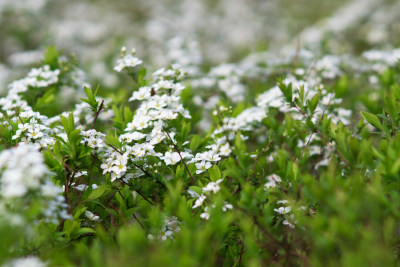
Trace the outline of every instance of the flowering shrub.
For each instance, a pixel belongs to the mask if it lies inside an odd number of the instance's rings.
[[[0,264],[7,266],[126,266],[130,265],[211,266],[295,266],[328,264],[334,266],[392,266],[398,261],[400,240],[400,145],[399,141],[400,79],[399,50],[381,51],[367,51],[359,57],[347,55],[315,55],[306,50],[299,50],[285,58],[249,57],[237,63],[217,65],[204,72],[199,64],[192,69],[175,64],[150,72],[141,56],[123,48],[114,68],[121,80],[130,79],[113,91],[84,82],[83,75],[74,59],[64,56],[54,47],[48,47],[41,66],[30,70],[26,77],[10,83],[5,96],[0,99],[0,229],[2,240],[0,247]]]

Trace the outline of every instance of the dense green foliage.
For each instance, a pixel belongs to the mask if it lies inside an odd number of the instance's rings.
[[[0,246],[0,265],[15,258],[35,255],[50,266],[308,266],[395,266],[399,258],[400,226],[400,69],[398,64],[386,65],[382,71],[368,70],[358,71],[344,63],[333,77],[307,63],[301,55],[293,55],[294,60],[277,66],[268,76],[241,74],[236,75],[246,90],[239,99],[229,96],[230,91],[204,90],[193,85],[199,77],[185,78],[184,72],[177,67],[150,75],[139,60],[123,51],[121,58],[135,61],[119,66],[131,79],[124,88],[112,91],[76,83],[76,63],[64,57],[53,47],[48,49],[43,64],[49,67],[32,73],[21,83],[24,89],[15,91],[18,85],[10,85],[8,96],[2,98],[1,153],[0,228],[2,240]],[[48,170],[36,170],[31,164],[23,170],[26,180],[15,181],[24,162],[36,157],[44,160],[36,162]],[[51,220],[45,210],[51,198],[58,194],[62,199]],[[44,189],[30,183],[37,172],[41,174],[39,183],[60,188],[46,195]],[[195,98],[206,99],[216,94],[220,97],[211,111]],[[81,100],[68,100],[61,95],[66,86],[73,87]],[[233,73],[216,75],[221,82]],[[17,181],[27,188],[15,189]],[[209,119],[209,130],[201,122]],[[28,114],[30,109],[41,114]],[[159,118],[150,123],[152,115]],[[142,89],[146,97],[138,96]],[[151,115],[151,109],[161,112]],[[71,112],[66,111],[78,103]]]

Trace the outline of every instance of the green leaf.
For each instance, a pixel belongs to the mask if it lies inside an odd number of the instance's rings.
[[[188,188],[200,195],[202,194],[202,189],[200,187],[196,186],[191,186]]]
[[[84,213],[87,208],[86,206],[82,206],[80,207],[75,211],[73,216],[74,220],[80,219],[78,218]]]
[[[68,120],[67,118],[61,115],[60,116],[61,123],[67,135],[69,135],[69,131]]]
[[[133,114],[129,107],[125,106],[124,109],[124,121],[127,122],[131,122],[133,119]]]
[[[214,182],[215,182],[220,179],[221,179],[221,173],[217,165],[214,165],[214,166],[208,169],[208,173],[210,174],[210,179]]]
[[[72,132],[75,128],[74,122],[74,118],[72,113],[69,113],[68,122],[68,126],[69,132]]]
[[[44,55],[43,65],[50,65],[51,69],[55,69],[58,68],[58,63],[59,53],[56,47],[56,46],[53,45],[51,46],[46,47],[46,51]]]
[[[88,98],[86,99],[80,99],[83,101],[89,104],[93,112],[96,112],[98,107],[99,102],[98,101],[97,102],[95,98],[99,88],[99,86],[98,85],[94,92],[93,89],[88,87],[84,86],[84,90]]]
[[[74,232],[76,232],[79,228],[79,222],[71,220],[66,220],[64,223],[64,231],[68,239],[72,237]]]
[[[73,239],[75,239],[83,235],[88,234],[92,234],[96,233],[94,229],[90,228],[81,228],[79,229],[73,233]]]
[[[96,188],[96,189],[92,191],[88,198],[89,199],[91,200],[99,198],[106,193],[107,193],[107,192],[109,188],[107,185],[100,185],[100,186]]]
[[[194,151],[199,147],[202,142],[202,137],[199,135],[195,135],[191,138],[190,145],[190,150]]]
[[[137,80],[140,87],[142,86],[146,86],[148,82],[145,79],[145,78],[147,71],[146,69],[142,67],[138,72],[137,76]]]
[[[119,149],[121,148],[121,143],[120,143],[116,134],[116,132],[114,132],[114,134],[110,131],[106,137],[105,139],[107,143]]]
[[[315,110],[319,101],[319,94],[318,94],[314,95],[314,96],[309,103],[308,107],[309,107],[311,115],[313,113],[314,113]]]
[[[181,140],[183,143],[186,139],[191,129],[191,124],[189,123],[183,122],[182,127],[181,136],[180,134],[181,138]]]
[[[361,112],[362,115],[364,119],[370,123],[372,125],[377,128],[381,130],[384,130],[383,126],[380,121],[378,117],[375,115],[371,113],[367,112]]]
[[[176,167],[175,176],[175,178],[180,178],[182,177],[185,170],[185,168],[179,165]]]
[[[35,105],[36,108],[39,109],[45,107],[52,102],[55,98],[55,91],[56,91],[54,87],[45,92],[43,96],[39,97]]]

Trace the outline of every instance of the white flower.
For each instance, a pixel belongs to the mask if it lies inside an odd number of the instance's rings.
[[[294,214],[291,214],[289,217],[282,222],[285,225],[287,225],[293,229],[295,228],[295,224],[297,223],[297,220],[295,220]]]
[[[211,182],[207,184],[207,186],[202,188],[203,192],[210,192],[212,191],[213,193],[217,193],[220,189],[219,183],[220,184],[223,180],[224,179],[220,179],[215,182]]]
[[[100,166],[103,170],[103,174],[110,172],[112,172],[113,165],[112,161],[108,161],[108,162],[101,164],[101,166]]]
[[[205,195],[201,195],[198,199],[196,199],[195,203],[192,208],[193,209],[200,207],[203,203],[206,198],[206,197]]]
[[[227,211],[228,209],[232,210],[233,209],[233,205],[229,203],[225,202],[223,207],[222,208],[223,212]]]
[[[276,187],[277,183],[281,182],[281,178],[277,175],[275,174],[271,174],[273,175],[270,175],[266,177],[268,181],[265,185],[264,185],[266,189],[271,188],[272,188]]]
[[[162,242],[163,240],[164,242],[167,238],[171,238],[172,240],[173,231],[169,230],[168,231],[165,227],[161,232],[160,234]]]
[[[172,153],[167,151],[163,157],[162,158],[164,161],[166,165],[174,165],[180,161],[181,160],[179,154],[176,152],[172,152]]]
[[[132,149],[131,153],[135,156],[139,158],[142,157],[144,157],[146,153],[146,151],[143,147],[143,146],[139,144],[135,144],[132,148]]]
[[[208,169],[212,167],[211,163],[207,161],[204,161],[204,160],[200,162],[195,164],[197,169],[196,172],[196,174],[198,174],[202,173]]]
[[[138,91],[133,92],[132,97],[128,100],[130,101],[139,100],[143,100],[149,98],[151,95],[151,88],[149,87],[140,87]]]
[[[288,200],[281,200],[276,202],[278,203],[276,204],[287,204],[288,202]]]
[[[219,150],[219,154],[223,156],[230,156],[228,155],[232,152],[231,151],[229,143],[224,144],[226,145],[221,146]]]
[[[94,221],[100,221],[100,217],[97,215],[96,215],[93,213],[87,210],[85,210],[85,215],[89,220]]]
[[[112,171],[116,174],[118,175],[127,170],[127,166],[126,165],[128,160],[127,157],[121,156],[123,157],[120,157],[112,163],[115,165],[112,167]]]
[[[210,217],[210,215],[208,211],[208,207],[207,206],[204,210],[204,212],[200,214],[200,217],[203,219],[208,220]]]
[[[142,60],[139,59],[130,54],[128,54],[122,58],[117,60],[117,64],[114,68],[115,71],[120,72],[126,68],[133,68],[142,64]]]
[[[291,211],[291,207],[289,206],[287,207],[281,207],[277,209],[275,209],[273,210],[279,214],[286,214],[290,212]]]

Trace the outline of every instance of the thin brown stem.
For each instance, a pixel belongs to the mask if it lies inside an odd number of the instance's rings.
[[[153,203],[147,198],[138,190],[135,189],[136,192],[146,201],[153,206],[154,206],[154,203]]]
[[[148,172],[142,167],[138,165],[135,163],[133,163],[133,165],[144,173],[150,178],[153,179],[159,184],[163,187],[166,188],[166,186],[158,180],[156,179]],[[123,155],[123,153],[115,147],[112,145],[107,143],[107,145],[111,147],[113,149],[118,153],[121,155]]]
[[[180,151],[176,145],[173,141],[171,137],[168,132],[165,132],[169,138],[175,150],[179,155],[181,159],[181,160],[185,167],[191,179],[193,184],[195,184],[195,181],[189,170],[187,165],[186,164],[186,163],[183,158]]]
[[[349,165],[349,163],[347,159],[336,149],[332,146],[327,138],[314,126],[312,130],[314,130],[317,135],[329,146],[332,150],[333,151],[337,154],[342,161],[346,163],[346,165]],[[307,119],[308,117],[298,106],[294,104],[294,107]]]
[[[24,124],[21,117],[20,117],[19,113],[15,107],[14,106],[14,111],[15,111],[17,116],[21,123],[22,124]]]
[[[64,174],[65,180],[65,186],[64,184],[66,195],[66,199],[68,206],[68,212],[70,212],[71,204],[70,206],[69,190],[68,173],[69,173],[68,169],[65,167],[67,166],[65,163],[64,167],[64,171],[65,175]]]
[[[255,170],[256,164],[261,155],[269,148],[272,142],[270,141],[262,150],[257,156],[254,161],[254,164],[252,170],[252,176],[251,178],[253,179],[255,174]]]
[[[242,256],[244,252],[244,245],[243,241],[240,241],[241,245],[241,249],[238,263],[238,267],[242,266],[241,265],[242,260]]]
[[[101,112],[102,108],[103,108],[104,100],[104,98],[101,102],[99,107],[95,115],[95,117],[93,121],[92,125],[90,129],[93,129],[94,127],[100,112]]]
[[[116,189],[113,193],[109,198],[107,201],[107,203],[109,203],[119,189],[123,182],[122,180],[121,180]]]
[[[132,216],[138,223],[141,227],[143,230],[144,228],[144,226],[140,221],[135,214],[134,212],[132,215]]]

